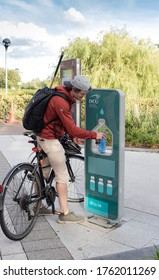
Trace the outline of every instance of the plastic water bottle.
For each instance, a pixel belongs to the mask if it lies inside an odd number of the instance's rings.
[[[98,191],[99,193],[103,193],[104,192],[104,188],[103,179],[101,178],[99,178],[98,185]]]
[[[106,192],[107,190],[107,195],[112,195],[113,193],[113,189],[112,182],[113,181],[109,180],[107,182],[107,187]]]
[[[98,149],[100,153],[105,153],[106,151],[106,139],[104,138],[103,137],[100,141],[98,148]]]
[[[90,189],[91,191],[95,191],[95,180],[94,176],[91,176],[90,181]]]

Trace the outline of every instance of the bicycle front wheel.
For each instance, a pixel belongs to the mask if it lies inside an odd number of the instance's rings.
[[[66,161],[67,166],[69,175],[70,177],[68,187],[68,201],[71,202],[80,202],[84,201],[85,187],[85,181],[84,162],[84,157],[77,155],[70,155],[68,161]]]
[[[29,234],[33,227],[37,219],[41,200],[40,201],[41,196],[40,179],[38,172],[34,172],[34,166],[30,164],[25,163],[21,163],[16,166],[9,171],[5,178],[3,182],[4,191],[3,196],[3,207],[0,212],[0,216],[1,226],[2,230],[7,237],[12,240],[20,240]]]

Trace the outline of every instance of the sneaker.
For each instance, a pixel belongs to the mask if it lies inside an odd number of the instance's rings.
[[[65,215],[62,213],[60,214],[57,220],[58,223],[63,224],[79,223],[83,221],[84,221],[84,217],[80,216],[76,216],[73,212],[69,212],[69,213]]]

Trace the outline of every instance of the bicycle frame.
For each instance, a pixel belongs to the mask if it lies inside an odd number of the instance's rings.
[[[32,158],[31,164],[35,164],[37,167],[37,171],[39,172],[41,180],[42,186],[42,190],[46,189],[45,188],[45,185],[43,173],[43,169],[48,168],[46,167],[50,167],[50,165],[43,167],[42,164],[42,160],[44,156],[44,152],[41,150],[40,152],[38,149],[38,147],[36,151],[35,150],[36,154],[33,159]],[[53,169],[51,167],[51,174],[50,172],[49,178],[47,178],[45,179],[47,184],[51,184],[55,176]],[[37,159],[37,163],[34,163],[35,159]]]

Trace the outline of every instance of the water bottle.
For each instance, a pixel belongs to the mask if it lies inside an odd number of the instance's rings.
[[[98,185],[98,191],[99,193],[103,193],[104,192],[104,188],[103,179],[101,178],[99,178]]]
[[[106,139],[104,138],[103,137],[100,141],[98,148],[98,151],[101,153],[105,153],[106,151]]]
[[[107,190],[106,188],[107,192],[107,195],[112,195],[113,193],[112,181],[110,180],[108,180],[107,183]]]
[[[97,132],[97,133],[101,131],[102,128],[103,132],[107,128],[105,124],[105,119],[101,118],[98,119],[98,123],[93,129],[93,131]],[[92,139],[91,142],[91,149],[93,153],[98,154],[99,152],[99,145],[98,145],[100,142],[100,140],[95,139],[97,140]]]
[[[95,191],[95,180],[94,176],[91,176],[90,181],[90,189],[91,191]]]

